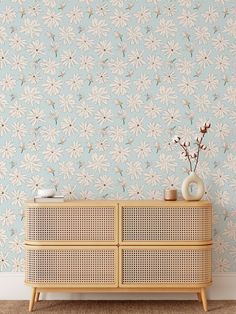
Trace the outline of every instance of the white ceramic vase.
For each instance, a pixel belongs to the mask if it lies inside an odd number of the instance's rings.
[[[204,184],[201,178],[194,172],[190,172],[189,176],[185,178],[185,179],[182,184],[182,194],[185,200],[194,201],[200,200],[203,196],[205,191]],[[190,191],[190,185],[195,183],[197,186],[197,190],[195,195],[191,194]]]

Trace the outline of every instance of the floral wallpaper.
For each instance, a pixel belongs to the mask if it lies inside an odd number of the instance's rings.
[[[65,194],[67,198],[98,199],[162,199],[164,187],[175,186],[180,190],[182,182],[187,175],[187,164],[180,151],[173,143],[172,139],[176,134],[192,144],[199,128],[207,120],[212,124],[205,142],[207,148],[200,157],[198,173],[204,180],[206,187],[206,197],[214,204],[214,272],[236,271],[236,207],[235,203],[236,179],[236,1],[212,0],[145,0],[79,0],[62,1],[50,0],[33,1],[27,0],[0,0],[0,7],[0,271],[23,271],[23,205],[25,200],[34,196],[38,188],[55,186],[59,194]]]

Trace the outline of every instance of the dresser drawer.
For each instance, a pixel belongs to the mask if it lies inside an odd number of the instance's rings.
[[[167,246],[145,246],[139,247],[135,246],[129,247],[124,246],[119,248],[120,279],[119,286],[124,287],[176,287],[181,287],[181,285],[197,286],[211,283],[211,245],[205,246]]]
[[[72,244],[117,244],[118,240],[118,208],[115,206],[81,206],[74,207],[52,206],[27,207],[25,210],[25,217],[26,229],[25,239],[28,244],[68,244],[69,241]]]
[[[118,269],[118,248],[110,246],[102,246],[98,247],[94,246],[59,246],[55,247],[51,246],[31,246],[25,245],[26,252],[25,275],[25,280],[26,284],[34,285],[38,287],[43,286],[49,286],[82,287],[117,287],[118,283],[117,275]]]
[[[211,243],[212,235],[212,211],[211,207],[176,207],[134,206],[129,206],[121,205],[119,209],[120,211],[120,244],[142,244],[144,245],[149,244],[159,245],[160,244],[168,244],[169,241],[172,244],[181,244],[184,242],[187,244],[207,244]]]

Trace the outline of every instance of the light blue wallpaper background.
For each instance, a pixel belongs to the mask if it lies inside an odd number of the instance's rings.
[[[64,1],[44,0],[40,1],[2,0],[0,4],[0,205],[0,271],[22,271],[23,267],[23,204],[26,199],[33,196],[38,188],[54,186],[60,194],[65,194],[67,198],[110,199],[161,199],[165,187],[174,186],[180,190],[181,184],[187,173],[187,164],[181,156],[179,148],[172,145],[172,138],[176,133],[193,144],[199,128],[205,121],[211,121],[212,126],[204,141],[208,148],[201,156],[198,173],[204,180],[206,187],[206,196],[214,205],[214,271],[221,272],[236,271],[236,209],[235,205],[236,177],[236,1],[212,0],[198,1],[190,0],[162,1],[154,0]]]

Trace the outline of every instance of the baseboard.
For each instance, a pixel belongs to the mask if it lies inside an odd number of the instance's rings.
[[[58,300],[56,299],[65,300],[191,300],[196,299],[196,295],[183,293],[179,294],[161,294],[119,294],[121,293],[113,294],[91,294],[69,293],[47,293],[42,296],[43,299]],[[6,273],[0,273],[0,300],[28,300],[31,294],[31,289],[24,285],[24,274],[22,273],[4,272]],[[213,276],[213,282],[212,286],[207,289],[207,296],[209,300],[236,300],[236,273],[214,273]]]

